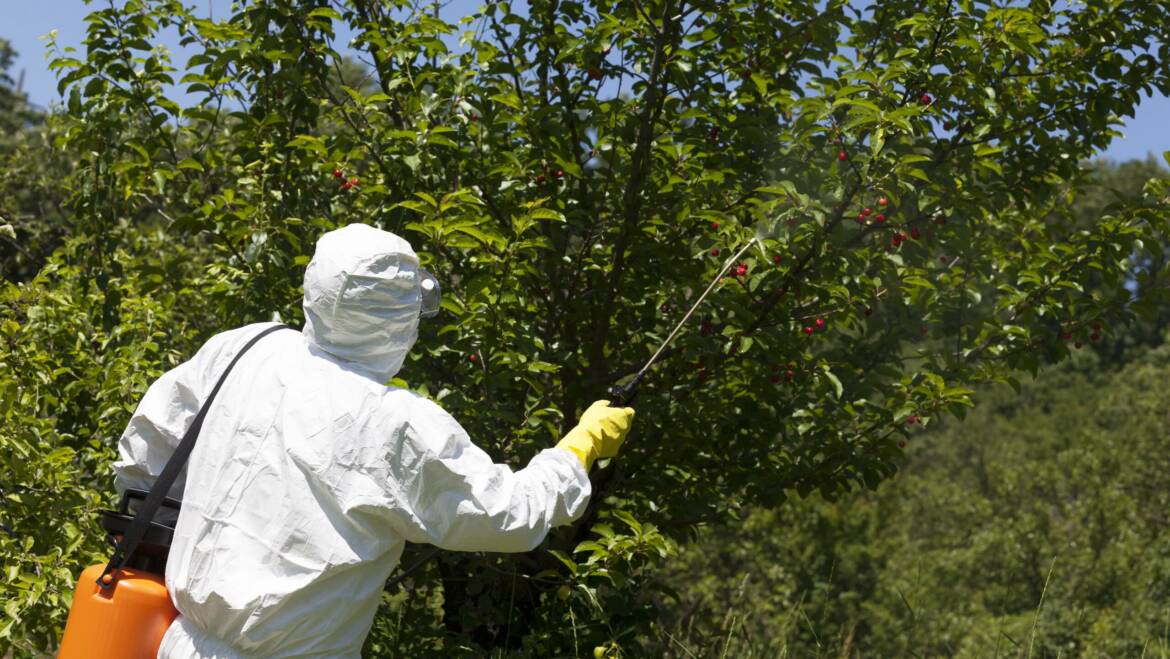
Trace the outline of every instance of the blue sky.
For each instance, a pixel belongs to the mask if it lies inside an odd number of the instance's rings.
[[[57,99],[56,81],[45,60],[45,43],[40,37],[56,29],[60,45],[79,45],[84,37],[84,17],[88,8],[83,0],[42,0],[36,3],[25,0],[0,0],[0,36],[10,41],[20,55],[12,72],[14,78],[23,75],[23,86],[34,103],[45,107]],[[1158,96],[1145,99],[1134,118],[1126,118],[1125,137],[1116,140],[1104,154],[1116,160],[1143,158],[1148,154],[1156,156],[1170,149],[1170,98]],[[449,17],[467,14],[484,0],[454,0],[445,7],[444,14]],[[230,0],[195,0],[196,6],[205,7],[217,16],[222,16],[230,5]],[[186,59],[177,44],[177,38],[166,44],[175,52],[179,61]]]

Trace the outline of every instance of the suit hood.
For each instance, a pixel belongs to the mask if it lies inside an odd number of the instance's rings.
[[[417,337],[421,299],[419,265],[416,255],[408,242],[395,234],[362,224],[353,224],[324,234],[317,243],[314,255],[305,272],[303,307],[306,321],[303,333],[311,344],[348,365],[384,383],[398,372]]]

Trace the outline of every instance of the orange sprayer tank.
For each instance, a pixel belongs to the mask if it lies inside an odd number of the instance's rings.
[[[123,568],[113,587],[104,589],[96,583],[106,565],[102,563],[90,566],[82,573],[75,588],[72,605],[57,659],[155,659],[164,633],[178,614],[171,601],[161,575],[132,568]]]
[[[162,515],[151,519],[142,538],[121,569],[117,569],[103,581],[107,586],[99,586],[98,582],[107,568],[106,562],[92,565],[84,570],[78,579],[57,659],[154,659],[164,634],[178,614],[166,590],[164,577],[173,531],[173,521],[177,516],[182,502],[166,497],[162,503]],[[144,501],[148,494],[145,490],[127,489],[123,493],[118,509],[102,511],[101,522],[113,544],[120,545],[135,516],[130,503]]]

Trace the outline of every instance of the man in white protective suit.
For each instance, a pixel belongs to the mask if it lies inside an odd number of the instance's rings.
[[[543,450],[519,471],[491,461],[452,416],[424,397],[386,384],[398,371],[417,336],[420,316],[438,313],[438,288],[405,239],[370,226],[355,224],[327,233],[319,241],[304,278],[304,331],[278,331],[258,342],[235,366],[212,404],[186,468],[169,494],[183,500],[164,577],[179,616],[165,634],[158,657],[358,657],[375,615],[383,585],[399,561],[405,542],[428,543],[448,550],[520,552],[537,547],[552,526],[568,523],[582,513],[591,491],[587,473],[595,458],[615,456],[631,425],[634,410],[595,402],[556,447]],[[229,361],[246,342],[273,323],[258,323],[213,336],[191,360],[162,375],[145,394],[120,441],[116,473],[118,489],[150,487]]]

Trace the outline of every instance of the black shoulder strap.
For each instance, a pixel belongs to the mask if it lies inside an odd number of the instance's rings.
[[[116,572],[123,568],[141,541],[162,502],[191,454],[207,413],[215,398],[230,372],[243,355],[259,340],[278,330],[293,328],[282,324],[266,329],[248,341],[237,353],[228,365],[196,415],[174,452],[151,488],[122,539],[118,544],[97,583],[103,588],[111,587],[117,579]]]

